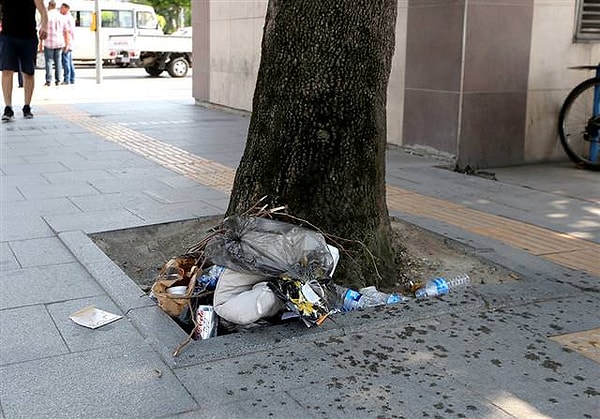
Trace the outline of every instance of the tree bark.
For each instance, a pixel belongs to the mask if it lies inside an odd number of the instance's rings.
[[[395,281],[395,273],[390,224],[385,195],[386,102],[388,82],[394,48],[397,0],[269,0],[263,35],[261,60],[253,101],[253,108],[245,150],[237,171],[227,214],[242,212],[266,195],[273,206],[286,205],[290,214],[310,222],[329,234],[361,242],[366,246],[345,244],[340,267],[336,275],[336,282],[354,286],[373,284],[385,287]],[[384,281],[378,281],[376,271],[382,275]],[[375,270],[369,251],[377,262]]]

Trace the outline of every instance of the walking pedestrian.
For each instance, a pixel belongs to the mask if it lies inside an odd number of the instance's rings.
[[[2,28],[0,35],[0,65],[3,97],[5,104],[2,121],[6,122],[14,120],[14,113],[12,106],[13,74],[21,69],[23,74],[24,90],[24,97],[23,116],[27,119],[33,118],[30,106],[34,88],[35,57],[38,45],[38,35],[36,31],[36,23],[35,16],[37,8],[41,17],[39,33],[39,39],[44,40],[47,35],[47,28],[48,22],[47,13],[42,0],[0,0],[0,9]]]
[[[46,71],[45,77],[46,81],[45,86],[50,86],[52,79],[52,63],[54,63],[54,76],[56,85],[60,84],[62,69],[62,52],[67,42],[68,38],[66,27],[66,20],[64,16],[60,14],[56,7],[56,1],[50,0],[48,4],[48,35],[44,42],[45,71]]]
[[[63,50],[62,57],[63,75],[64,73],[63,84],[74,84],[75,80],[75,69],[73,64],[72,53],[74,38],[74,33],[75,21],[70,11],[70,6],[66,3],[61,3],[60,12],[65,18],[67,25],[68,39],[66,39],[66,44]]]

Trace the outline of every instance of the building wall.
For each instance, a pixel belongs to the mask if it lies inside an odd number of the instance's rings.
[[[247,0],[235,2],[228,0],[192,0],[192,19],[194,23],[194,96],[197,101],[210,103],[243,110],[251,110],[252,98],[260,61],[260,46],[267,5],[267,0]],[[196,46],[201,43],[208,44],[209,55],[196,60]],[[208,76],[209,82],[208,90],[201,96],[196,96],[196,89]],[[207,72],[196,78],[196,68],[208,67]],[[196,22],[204,26],[209,31],[197,31]]]
[[[575,0],[399,0],[396,30],[396,48],[388,89],[388,143],[427,146],[456,155],[460,166],[489,167],[566,158],[558,142],[556,124],[558,109],[571,88],[578,82],[588,77],[590,73],[568,70],[569,66],[600,62],[600,43],[576,44],[572,43],[575,14]],[[268,0],[233,2],[229,0],[192,0],[194,32],[194,96],[198,102],[207,102],[233,108],[250,111],[260,58],[260,45]]]
[[[593,72],[569,69],[568,67],[583,65],[596,64],[600,62],[600,43],[572,43],[576,9],[574,0],[535,0],[532,29],[530,66],[528,85],[526,139],[524,154],[524,160],[530,162],[564,159],[567,158],[558,140],[557,127],[558,111],[569,92],[576,84],[593,75]]]

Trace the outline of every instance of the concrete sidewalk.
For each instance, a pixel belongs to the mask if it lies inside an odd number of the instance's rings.
[[[344,315],[316,330],[296,323],[189,344],[177,359],[170,354],[186,335],[86,236],[92,233],[188,219],[224,213],[235,168],[242,153],[249,118],[193,105],[190,100],[174,99],[143,102],[98,102],[34,106],[35,119],[4,124],[0,132],[1,229],[0,236],[0,405],[2,418],[215,417],[219,418],[312,417],[600,418],[600,283],[600,187],[597,173],[576,170],[568,163],[492,170],[499,181],[456,173],[439,167],[445,162],[391,148],[388,153],[388,203],[392,214],[474,248],[478,254],[517,273],[521,280],[499,285],[475,285],[445,298]],[[74,324],[68,315],[91,304],[125,318],[93,331]]]

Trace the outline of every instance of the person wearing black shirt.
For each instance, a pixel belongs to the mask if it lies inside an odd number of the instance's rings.
[[[30,120],[33,116],[30,105],[34,87],[35,60],[38,47],[38,37],[43,40],[47,35],[47,12],[42,0],[0,0],[0,9],[2,29],[0,36],[0,69],[2,73],[2,89],[5,106],[1,121],[6,122],[14,120],[14,113],[12,106],[13,74],[19,71],[19,64],[23,73],[24,89],[24,100],[23,117]],[[36,28],[36,8],[39,12],[41,17],[39,32]]]

